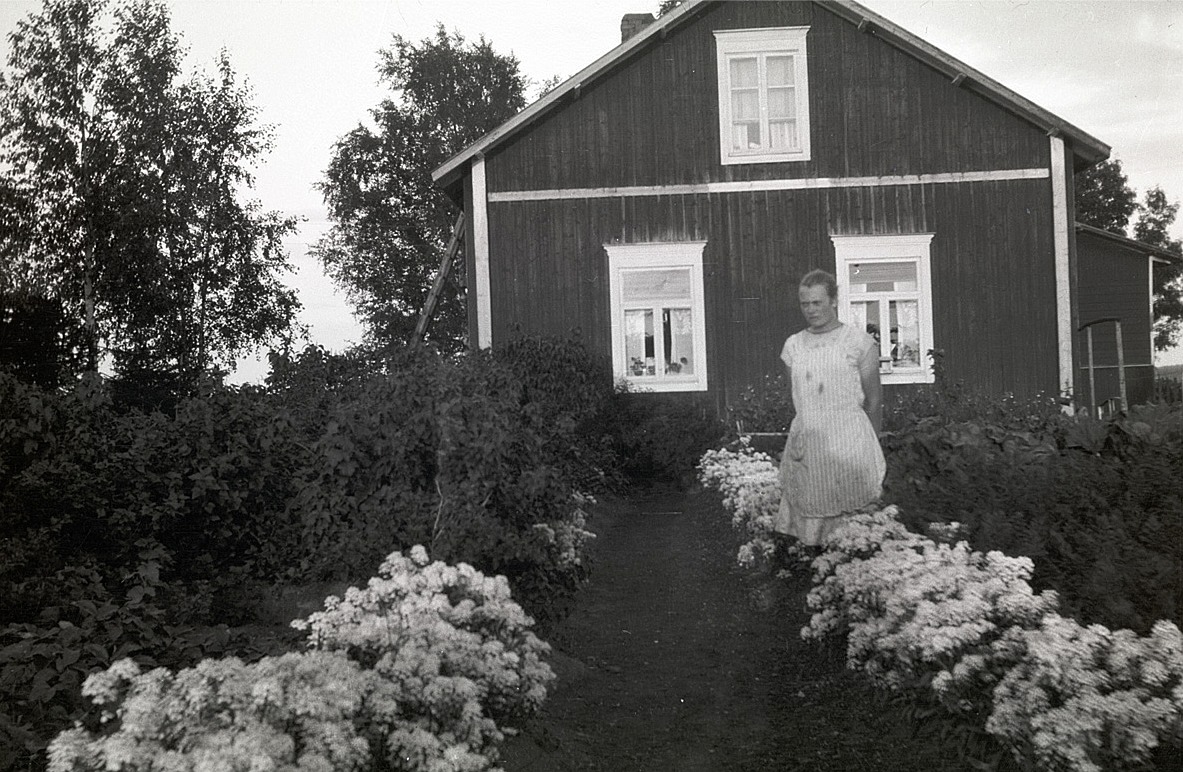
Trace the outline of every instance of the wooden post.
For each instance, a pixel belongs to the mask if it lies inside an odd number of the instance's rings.
[[[1094,362],[1093,333],[1091,325],[1086,328],[1088,360],[1089,388],[1090,399],[1089,408],[1089,415],[1095,418],[1098,417],[1097,410],[1095,385]]]
[[[1121,402],[1123,411],[1128,411],[1129,407],[1127,399],[1127,390],[1126,377],[1124,369],[1124,349],[1122,335],[1122,328],[1120,318],[1115,321],[1118,366],[1119,386]]]
[[[449,243],[445,250],[431,288],[422,309],[410,342],[412,346],[417,346],[422,340],[449,272],[462,239],[465,216],[463,209],[457,217]]]

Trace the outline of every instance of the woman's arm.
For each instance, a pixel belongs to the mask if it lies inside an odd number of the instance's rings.
[[[878,346],[871,345],[865,349],[859,361],[859,372],[864,395],[863,407],[877,435],[881,430],[882,418],[882,388],[879,367]]]

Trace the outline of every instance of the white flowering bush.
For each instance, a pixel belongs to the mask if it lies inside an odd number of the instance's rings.
[[[919,683],[929,683],[946,708],[956,713],[977,712],[988,706],[989,690],[1022,653],[1015,645],[1013,630],[1035,627],[1045,614],[1054,612],[1058,603],[1054,593],[1033,593],[1028,580],[1034,567],[1030,559],[971,551],[966,543],[942,544],[906,530],[896,519],[894,506],[878,512],[856,515],[840,527],[827,544],[827,550],[814,564],[816,584],[806,602],[815,613],[802,635],[814,639],[838,632],[846,632],[848,666],[865,671],[880,685],[895,690]]]
[[[1065,772],[1142,769],[1159,744],[1183,745],[1183,639],[1174,624],[1160,621],[1149,638],[1127,630],[1113,632],[1099,625],[1086,628],[1059,615],[1055,592],[1034,593],[1029,583],[1033,565],[1030,559],[972,551],[965,542],[943,543],[906,530],[890,506],[882,511],[855,515],[836,530],[813,565],[815,585],[806,600],[814,615],[802,634],[807,640],[846,635],[848,667],[864,671],[879,685],[939,702],[949,713],[968,722],[984,720],[985,729],[1009,747],[1023,766]],[[954,524],[936,535],[948,539],[958,534]]]
[[[480,757],[490,754],[503,738],[499,723],[529,715],[540,706],[555,675],[543,659],[550,647],[531,632],[533,622],[512,599],[505,577],[487,577],[465,563],[455,566],[429,561],[425,548],[417,546],[407,555],[393,553],[364,588],[349,588],[343,598],[327,597],[325,610],[292,624],[309,632],[311,646],[321,651],[342,651],[396,685],[397,702],[391,705],[390,723],[399,727],[389,738],[390,751],[401,757],[429,759],[447,752]]]
[[[1183,746],[1183,636],[1172,622],[1158,621],[1149,636],[1141,637],[1129,630],[1112,631],[1100,625],[1082,626],[1074,620],[1048,614],[1038,628],[1022,632],[1025,657],[1002,678],[994,693],[995,708],[985,727],[1008,742],[1019,758],[1032,760],[1038,770],[1096,772],[1143,769],[1160,743]]]
[[[350,588],[343,598],[327,597],[325,610],[292,624],[309,632],[310,651],[246,664],[236,659],[208,660],[175,673],[161,668],[144,673],[128,659],[86,680],[83,692],[102,710],[98,728],[79,726],[58,736],[49,747],[50,771],[124,769],[133,772],[308,770],[396,770],[410,772],[481,772],[494,769],[505,723],[529,715],[541,705],[554,674],[543,660],[550,648],[531,632],[533,622],[512,599],[505,577],[487,577],[469,566],[430,562],[424,547],[414,547],[409,554],[391,553],[365,588]]]
[[[161,667],[144,673],[131,659],[122,660],[87,679],[82,690],[101,710],[102,729],[95,733],[79,727],[62,733],[48,746],[49,771],[132,770],[143,772],[294,770],[357,770],[369,768],[370,744],[365,716],[370,706],[391,700],[392,688],[344,657],[323,652],[266,658],[248,666],[238,659],[208,660],[175,673]]]
[[[737,450],[721,449],[711,450],[704,454],[698,463],[698,478],[705,487],[717,490],[721,493],[724,507],[732,513],[732,524],[746,540],[739,549],[737,559],[741,566],[752,568],[767,563],[774,554],[773,523],[781,499],[781,485],[778,468],[770,455],[753,450],[747,440],[742,439]]]
[[[565,519],[547,523],[538,523],[533,526],[535,532],[540,533],[556,554],[555,561],[560,567],[567,568],[582,567],[587,542],[596,538],[595,534],[587,529],[587,509],[597,503],[593,495],[576,491],[572,496],[574,506],[569,516]]]

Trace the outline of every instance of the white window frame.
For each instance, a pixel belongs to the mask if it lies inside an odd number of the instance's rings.
[[[714,31],[716,41],[719,120],[721,164],[725,165],[803,161],[811,160],[810,135],[809,98],[806,38],[809,26]],[[730,59],[745,58],[753,54],[760,55],[759,80],[759,94],[762,137],[768,142],[767,89],[763,59],[768,55],[788,55],[793,58],[796,102],[796,117],[799,148],[791,151],[775,151],[770,148],[740,151],[731,149],[732,111],[730,76]]]
[[[890,368],[885,364],[880,374],[883,384],[903,384],[934,383],[934,375],[927,352],[934,348],[933,327],[933,304],[931,282],[931,241],[934,234],[911,234],[886,236],[831,236],[835,251],[839,318],[848,320],[853,318],[851,293],[849,278],[849,267],[851,263],[894,262],[913,261],[916,266],[917,288],[916,293],[882,293],[882,300],[897,298],[902,294],[911,295],[918,302],[921,366],[917,368]],[[890,337],[881,334],[881,363],[885,352],[890,352]],[[888,308],[885,302],[881,308]]]
[[[660,392],[704,392],[708,389],[705,323],[705,300],[703,280],[703,252],[706,241],[694,242],[627,244],[605,244],[609,262],[610,305],[613,373],[617,378],[639,389]],[[623,297],[623,274],[627,272],[686,267],[690,271],[692,328],[692,338],[696,360],[693,375],[667,374],[659,366],[654,376],[634,376],[630,374],[626,357],[624,315],[626,310],[649,307],[655,310],[655,320],[660,318],[657,304],[649,306],[636,302],[625,304]],[[663,353],[655,349],[655,359],[662,361]],[[662,336],[655,335],[655,345],[661,345],[657,340]]]

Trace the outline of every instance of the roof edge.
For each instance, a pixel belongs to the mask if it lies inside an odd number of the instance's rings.
[[[1074,152],[1090,166],[1109,157],[1111,150],[1110,146],[1071,123],[1059,117],[909,31],[853,0],[813,0],[858,25],[862,30],[874,33],[947,75],[962,87],[971,89],[996,102],[1000,101],[1023,117],[1048,131],[1052,135],[1060,135],[1072,141]]]
[[[432,172],[433,181],[439,183],[458,171],[463,164],[472,158],[479,155],[502,138],[512,133],[519,127],[528,123],[569,94],[577,91],[586,83],[591,81],[636,49],[640,48],[653,38],[668,33],[669,29],[712,0],[687,0],[608,52],[506,121],[452,157]]]
[[[1097,227],[1081,222],[1075,222],[1076,231],[1096,236],[1113,242],[1130,249],[1167,262],[1176,263],[1183,263],[1183,255]]]
[[[831,11],[949,76],[954,81],[1030,121],[1054,136],[1067,138],[1074,155],[1083,160],[1085,168],[1108,158],[1111,151],[1110,146],[924,40],[853,0],[812,0],[817,4]],[[687,0],[628,40],[615,47],[511,118],[450,158],[432,172],[433,182],[446,187],[456,180],[465,164],[543,114],[569,94],[575,92],[655,37],[668,34],[669,30],[714,0]]]

